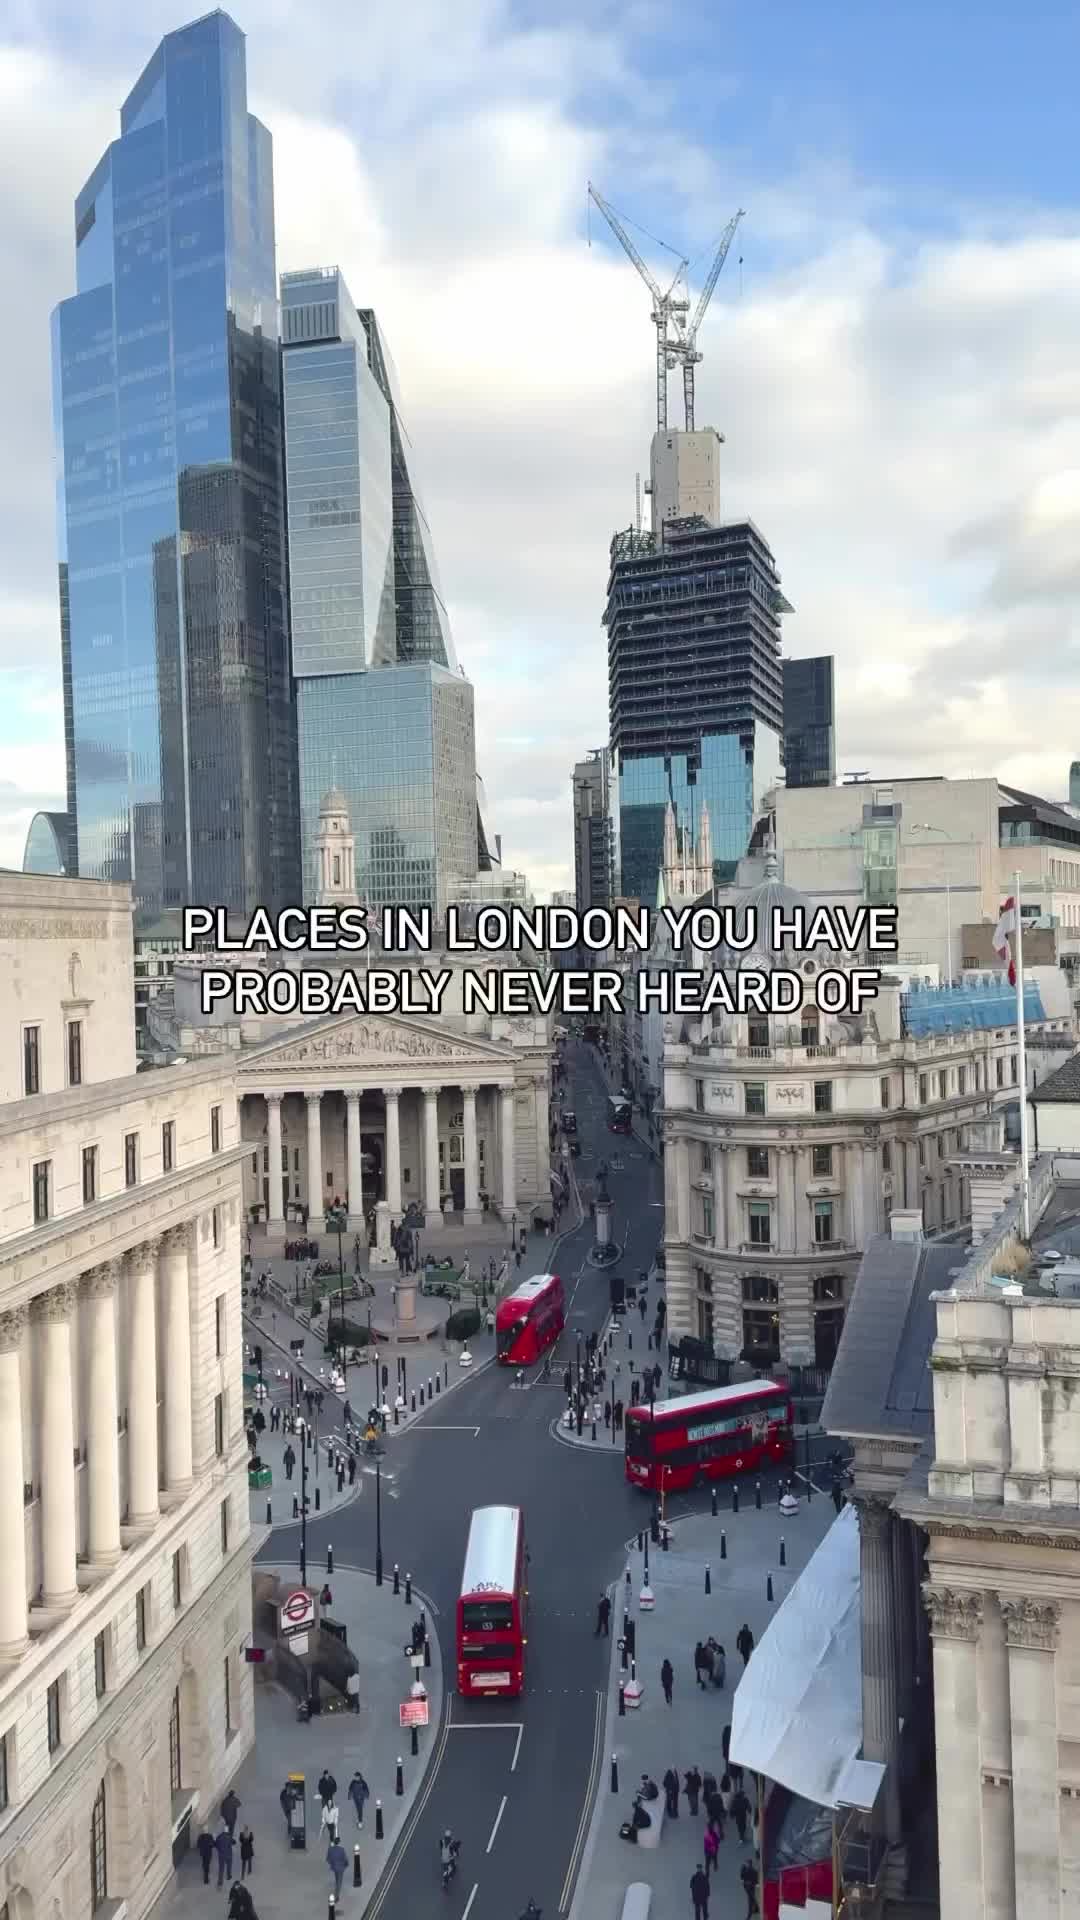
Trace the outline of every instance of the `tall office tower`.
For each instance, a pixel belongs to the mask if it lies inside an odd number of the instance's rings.
[[[780,776],[783,717],[779,622],[790,611],[772,553],[753,522],[714,526],[697,515],[663,522],[658,533],[622,532],[612,540],[606,612],[612,764],[617,800],[620,895],[654,905],[663,861],[665,822],[670,802],[679,833],[699,844],[703,802],[707,806],[716,881],[728,881],[747,848],[758,802]]]
[[[472,686],[458,671],[426,521],[413,484],[392,367],[373,314],[358,314],[340,270],[319,268],[283,275],[281,286],[284,404],[291,602],[297,725],[304,900],[313,903],[319,892],[317,848],[321,804],[329,789],[341,791],[353,832],[356,892],[373,905],[427,906],[442,915],[451,881],[476,875],[480,835]]]
[[[832,655],[783,661],[783,753],[786,785],[789,789],[834,785],[836,776],[835,751],[834,662]]]
[[[574,819],[575,899],[578,912],[583,913],[592,907],[609,907],[614,894],[613,849],[610,780],[610,756],[606,747],[591,751],[584,760],[575,765],[572,778]]]
[[[121,110],[121,131],[84,185],[75,206],[77,292],[54,313],[54,368],[65,695],[70,685],[69,785],[80,876],[133,883],[137,907],[155,914],[193,899],[221,903],[240,912],[299,898],[295,736],[287,631],[278,321],[270,134],[247,112],[245,40],[229,16],[217,11],[163,39]]]
[[[1069,802],[1071,806],[1080,807],[1080,761],[1075,761],[1070,765],[1069,784]]]

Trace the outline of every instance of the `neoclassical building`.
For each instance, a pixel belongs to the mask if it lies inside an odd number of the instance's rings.
[[[977,986],[910,991],[906,982],[884,975],[878,995],[860,1017],[820,1015],[813,1003],[814,978],[823,965],[845,964],[821,953],[778,956],[762,946],[693,957],[695,964],[737,974],[740,968],[794,965],[804,977],[807,1001],[797,1015],[779,1017],[724,1015],[665,1023],[663,1042],[663,1131],[668,1321],[671,1337],[690,1336],[723,1358],[827,1368],[833,1360],[862,1252],[896,1210],[912,1212],[929,1233],[958,1228],[971,1217],[970,1182],[962,1156],[969,1128],[991,1110],[1017,1101],[1015,998],[1009,989]],[[1034,1035],[1054,1034],[1073,1043],[1064,975],[1028,990],[1025,1024]],[[764,883],[743,896],[767,929],[773,907],[810,906],[804,897],[780,882],[772,859]]]
[[[231,1061],[213,1057],[151,1075],[135,1073],[130,890],[76,879],[0,875],[0,993],[7,1015],[0,1044],[0,1788],[0,1912],[9,1920],[124,1914],[135,1920],[153,1908],[198,1820],[207,1817],[253,1739],[253,1693],[243,1651],[251,1627],[250,1543],[242,1398],[241,1268],[241,1148]]]

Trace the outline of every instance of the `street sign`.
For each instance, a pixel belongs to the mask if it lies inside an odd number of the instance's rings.
[[[283,1636],[289,1637],[306,1632],[315,1622],[315,1600],[313,1595],[303,1590],[296,1590],[289,1594],[280,1609],[280,1631]]]
[[[403,1729],[413,1727],[426,1727],[429,1723],[429,1705],[426,1699],[416,1699],[399,1703],[399,1726]]]
[[[309,1636],[307,1631],[289,1636],[289,1651],[299,1658],[308,1652],[309,1644]]]

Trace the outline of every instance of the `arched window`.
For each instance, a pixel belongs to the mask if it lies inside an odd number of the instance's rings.
[[[90,1833],[90,1898],[91,1913],[96,1913],[107,1899],[107,1856],[106,1791],[105,1780],[102,1779],[92,1810]]]

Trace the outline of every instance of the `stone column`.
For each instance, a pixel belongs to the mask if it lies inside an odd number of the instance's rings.
[[[384,1092],[386,1107],[385,1152],[385,1197],[391,1213],[395,1217],[400,1216],[402,1211],[401,1159],[400,1142],[399,1102],[402,1089],[398,1087],[385,1087]]]
[[[810,1184],[812,1163],[809,1148],[799,1147],[795,1151],[795,1252],[800,1251],[800,1242],[803,1250],[813,1246],[813,1234],[807,1206],[807,1190]]]
[[[862,1157],[862,1184],[864,1215],[864,1233],[866,1241],[881,1232],[881,1183],[879,1171],[879,1150],[875,1144],[868,1142],[864,1145]]]
[[[711,1155],[713,1186],[713,1212],[714,1222],[713,1245],[718,1251],[723,1251],[726,1243],[727,1223],[727,1181],[729,1154],[724,1145],[713,1145]]]
[[[862,1249],[865,1238],[862,1151],[860,1146],[850,1146],[843,1150],[848,1207],[848,1237],[851,1245],[857,1249]]]
[[[26,1307],[18,1307],[0,1314],[0,1565],[4,1571],[0,1584],[0,1662],[15,1661],[27,1647],[27,1574],[25,1536],[24,1476],[21,1377],[21,1349],[28,1318]]]
[[[439,1088],[424,1087],[424,1182],[425,1210],[430,1225],[439,1225],[441,1197],[438,1148],[438,1106]]]
[[[362,1147],[360,1119],[360,1093],[349,1089],[346,1093],[347,1124],[348,1230],[364,1235],[364,1213]]]
[[[284,1220],[282,1201],[282,1149],[281,1116],[282,1095],[269,1093],[266,1097],[267,1111],[268,1162],[268,1202],[267,1223],[270,1228],[283,1228]]]
[[[479,1225],[480,1215],[476,1113],[476,1089],[469,1087],[462,1089],[463,1102],[464,1158],[464,1225]],[[550,1164],[547,1154],[543,1163],[545,1167]]]
[[[500,1088],[501,1194],[501,1211],[505,1220],[516,1212],[516,1170],[515,1097],[513,1086]]]
[[[736,1253],[742,1240],[742,1204],[738,1193],[739,1173],[739,1149],[732,1149],[728,1156],[725,1201],[727,1220],[727,1247],[729,1252]]]
[[[797,1206],[795,1148],[785,1146],[778,1149],[778,1242],[780,1251],[793,1254],[796,1250],[797,1228]]]
[[[67,1283],[35,1298],[30,1312],[39,1329],[41,1373],[41,1502],[43,1601],[46,1608],[69,1608],[77,1597],[77,1538],[72,1395],[71,1320],[76,1300],[76,1286]]]
[[[96,1567],[107,1568],[116,1564],[121,1555],[116,1332],[116,1292],[121,1270],[121,1260],[113,1259],[85,1274],[82,1282],[88,1338],[87,1467],[89,1477],[88,1526],[89,1561]]]
[[[895,1590],[892,1563],[892,1517],[886,1500],[864,1497],[857,1500],[860,1530],[863,1722],[864,1758],[885,1764],[886,1773],[879,1805],[889,1846],[897,1844],[901,1838],[896,1749],[898,1723]]]
[[[934,1704],[938,1738],[937,1788],[938,1808],[939,1891],[942,1914],[979,1914],[984,1913],[981,1756],[978,1691],[977,1642],[982,1622],[982,1594],[927,1587],[923,1589],[933,1637]]]
[[[895,1591],[894,1604],[897,1636],[896,1647],[898,1714],[905,1721],[911,1712],[914,1683],[914,1664],[916,1624],[915,1613],[917,1599],[912,1578],[913,1562],[908,1539],[910,1523],[893,1514],[892,1567]]]
[[[1062,1875],[1058,1772],[1058,1725],[1055,1664],[1061,1608],[1056,1600],[1000,1597],[1008,1650],[1009,1694],[1012,1743],[1012,1805],[1015,1890],[985,1889],[1015,1911],[1017,1915],[1056,1914],[1061,1896]]]
[[[913,1142],[906,1142],[903,1147],[904,1159],[904,1205],[906,1209],[922,1208],[921,1171],[919,1165],[917,1143]]]
[[[307,1147],[307,1202],[310,1216],[313,1223],[324,1213],[321,1120],[321,1093],[306,1093]]]
[[[158,1242],[148,1241],[129,1253],[124,1261],[129,1278],[128,1306],[129,1310],[129,1389],[127,1451],[128,1522],[134,1527],[152,1526],[158,1517],[159,1463],[156,1303]]]
[[[189,1259],[192,1236],[188,1225],[169,1230],[162,1243],[162,1287],[164,1322],[165,1454],[165,1487],[170,1494],[185,1495],[193,1484],[193,1441]]]

